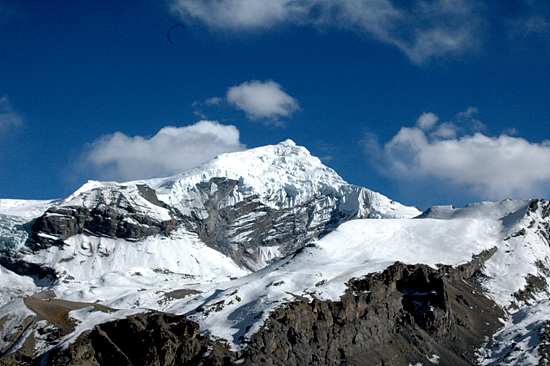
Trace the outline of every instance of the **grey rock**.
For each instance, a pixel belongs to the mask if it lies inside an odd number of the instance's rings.
[[[255,271],[265,265],[261,257],[261,248],[277,246],[280,258],[329,233],[342,223],[355,218],[367,218],[360,215],[358,209],[352,210],[342,208],[345,198],[332,192],[320,193],[307,202],[295,206],[275,208],[264,204],[257,195],[248,196],[234,205],[228,206],[225,199],[239,189],[239,181],[223,178],[212,178],[211,180],[196,185],[195,189],[204,201],[204,211],[181,218],[189,231],[196,232],[206,244],[234,259],[239,265]],[[351,196],[358,196],[362,193],[360,187],[350,186]],[[211,187],[213,183],[218,188],[212,192]]]
[[[57,272],[52,268],[41,264],[29,262],[19,259],[15,256],[0,256],[0,266],[2,266],[21,276],[29,276],[33,278],[37,284],[44,286],[49,283],[53,283],[58,280]]]

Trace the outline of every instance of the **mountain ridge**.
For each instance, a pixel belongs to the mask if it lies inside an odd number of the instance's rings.
[[[297,364],[351,361],[365,365],[389,362],[383,352],[396,352],[396,365],[437,360],[470,364],[503,364],[545,362],[543,344],[545,319],[550,321],[550,312],[541,304],[550,303],[550,203],[546,200],[483,202],[460,208],[435,206],[422,213],[365,188],[349,184],[305,149],[288,140],[278,144],[220,156],[186,172],[171,177],[122,183],[89,181],[66,199],[43,201],[0,200],[0,280],[11,285],[0,289],[0,364],[62,358],[78,364],[83,351],[100,364],[101,344],[115,335],[93,333],[93,329],[112,332],[141,324],[149,319],[170,332],[179,332],[164,315],[140,316],[151,311],[166,312],[196,322],[202,338],[191,335],[188,343],[177,343],[196,361],[222,364],[264,362],[281,365],[286,356]],[[33,306],[49,305],[77,326],[66,328],[41,320],[19,300],[33,295]],[[471,320],[478,317],[468,309],[467,303],[488,314],[488,328],[476,328]],[[393,335],[370,344],[364,337],[378,330]],[[341,335],[333,339],[311,331],[310,327]],[[158,350],[149,355],[151,364],[163,353]],[[407,334],[415,335],[415,347],[402,336]],[[282,350],[271,358],[265,347]],[[378,313],[391,314],[395,319],[378,318]],[[207,357],[212,346],[222,353]],[[421,313],[411,303],[423,304]],[[505,348],[514,339],[515,349]],[[136,359],[123,353],[116,357]],[[44,276],[36,276],[41,267]],[[400,347],[390,347],[390,340]],[[305,345],[318,342],[314,348]]]

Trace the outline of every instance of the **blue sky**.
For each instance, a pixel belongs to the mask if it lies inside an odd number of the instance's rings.
[[[108,1],[0,1],[0,198],[43,199],[65,197],[89,179],[122,181],[178,173],[216,155],[291,139],[313,152],[349,182],[378,191],[398,201],[424,209],[435,204],[463,205],[479,200],[550,197],[550,2],[533,0],[499,1],[442,0],[421,1],[251,0]]]

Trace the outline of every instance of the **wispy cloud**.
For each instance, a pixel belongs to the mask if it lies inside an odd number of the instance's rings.
[[[472,109],[459,115],[454,119],[459,120],[469,116],[470,133],[465,132],[465,128],[452,122],[444,122],[439,124],[431,123],[436,118],[425,113],[420,117],[415,127],[404,127],[389,141],[381,146],[375,135],[369,135],[364,141],[365,148],[377,162],[380,169],[398,181],[412,183],[416,180],[421,180],[423,185],[428,180],[431,185],[452,185],[468,189],[474,196],[483,199],[529,198],[548,195],[550,180],[550,141],[534,143],[521,138],[503,134],[499,136],[488,136],[475,131],[478,127],[472,117],[476,110]],[[430,123],[422,123],[430,116]],[[442,129],[453,132],[443,134]]]
[[[206,100],[205,103],[208,106],[219,105],[223,102],[223,98],[217,97],[211,97]]]
[[[150,138],[139,136],[128,136],[121,132],[106,136],[94,142],[85,157],[86,164],[100,175],[99,179],[122,181],[168,176],[182,172],[218,155],[224,153],[243,150],[247,147],[240,142],[240,132],[235,126],[222,124],[212,121],[201,121],[196,124],[184,127],[164,127],[157,134]]]
[[[513,18],[507,20],[507,24],[508,34],[511,39],[521,42],[527,37],[534,36],[542,36],[547,42],[550,37],[550,4],[546,1],[532,0],[517,1],[517,7]]]
[[[14,111],[9,100],[7,96],[2,96],[0,99],[0,137],[8,131],[12,129],[21,127],[23,124],[23,117],[19,114]]]
[[[171,11],[186,20],[190,19],[199,20],[211,28],[238,31],[243,31],[251,29],[265,29],[270,28],[280,23],[289,21],[295,21],[299,19],[303,16],[307,16],[308,10],[311,6],[305,1],[275,0],[266,1],[261,0],[177,0],[170,3]]]
[[[236,108],[245,112],[250,119],[257,120],[263,120],[269,123],[278,122],[279,117],[289,117],[296,111],[300,110],[298,102],[292,97],[282,90],[281,85],[271,80],[263,81],[252,80],[243,83],[237,86],[231,87],[227,90],[226,97],[227,102]]]
[[[431,59],[450,54],[459,54],[477,48],[480,43],[483,23],[479,3],[472,0],[419,0],[412,3],[387,0],[269,0],[174,0],[170,3],[171,11],[185,21],[198,21],[214,31],[219,30],[241,33],[252,30],[257,31],[267,31],[282,25],[310,26],[321,29],[331,28],[353,31],[365,34],[378,41],[395,46],[407,55],[413,62],[421,64]]]

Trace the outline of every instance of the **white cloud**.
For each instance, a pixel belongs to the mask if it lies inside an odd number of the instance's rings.
[[[14,111],[7,97],[4,96],[0,98],[0,135],[11,129],[21,127],[23,124],[23,120],[22,116]]]
[[[231,125],[224,125],[211,121],[201,121],[196,124],[184,127],[164,127],[154,136],[150,138],[139,136],[131,137],[119,132],[101,138],[93,143],[86,157],[86,161],[101,174],[100,178],[119,181],[168,176],[182,172],[218,155],[224,153],[238,151],[245,149],[245,145],[240,142],[240,135],[238,129]]]
[[[279,117],[288,117],[294,112],[300,109],[297,101],[292,97],[283,91],[281,85],[273,81],[269,80],[264,82],[255,80],[245,82],[238,86],[231,87],[227,90],[226,99],[229,104],[245,112],[250,119],[267,119],[271,121],[277,121]]]
[[[381,42],[395,46],[407,55],[413,62],[421,64],[430,59],[449,54],[461,53],[478,46],[482,32],[483,20],[480,15],[478,2],[471,0],[417,0],[412,7],[396,0],[269,0],[171,0],[171,11],[185,21],[198,21],[213,30],[233,31],[242,33],[249,30],[264,31],[287,25],[311,26],[317,28],[332,28],[348,30],[364,33]]]
[[[417,123],[416,123],[419,128],[425,131],[431,130],[435,125],[439,119],[439,117],[433,113],[429,112],[430,113],[424,113],[417,119]]]
[[[434,137],[446,139],[451,139],[456,138],[457,135],[459,131],[459,128],[453,123],[449,122],[445,122],[438,126],[437,130],[432,133],[431,136]]]
[[[205,104],[208,106],[215,106],[219,105],[223,102],[223,98],[217,97],[212,97],[207,99],[206,98]]]
[[[400,180],[413,181],[419,179],[425,182],[431,179],[431,184],[450,183],[455,186],[466,187],[476,196],[482,199],[526,198],[534,198],[548,195],[550,182],[550,140],[539,143],[532,143],[522,138],[503,135],[496,137],[487,136],[479,132],[469,135],[458,136],[450,134],[443,136],[433,134],[428,136],[420,127],[403,127],[393,138],[382,146],[371,146],[378,143],[372,136],[368,139],[368,151],[379,150],[378,156],[392,176]]]
[[[194,19],[201,21],[211,28],[236,31],[244,31],[252,29],[267,29],[284,22],[292,21],[298,21],[303,17],[308,15],[309,10],[316,1],[274,0],[183,0],[172,0],[170,4],[171,11],[185,20]]]
[[[503,135],[504,134],[511,136],[517,135],[519,133],[517,129],[515,128],[507,128],[503,131]]]
[[[466,111],[457,113],[457,117],[460,119],[468,119],[473,118],[474,115],[480,112],[479,111],[477,108],[473,107],[468,107]]]

